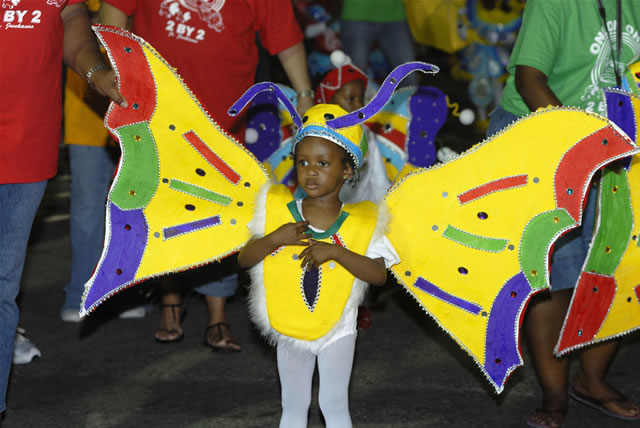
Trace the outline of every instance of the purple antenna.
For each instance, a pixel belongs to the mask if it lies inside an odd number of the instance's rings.
[[[231,106],[227,113],[233,117],[237,116],[258,93],[265,91],[270,91],[274,93],[280,102],[289,112],[295,124],[300,129],[302,125],[302,120],[294,107],[282,90],[275,84],[271,82],[262,82],[252,86]]]
[[[334,129],[357,125],[367,120],[379,112],[386,104],[402,79],[412,72],[418,70],[426,73],[435,74],[439,72],[439,68],[434,65],[422,62],[409,62],[396,67],[386,78],[375,97],[364,107],[349,114],[327,121],[326,125]]]

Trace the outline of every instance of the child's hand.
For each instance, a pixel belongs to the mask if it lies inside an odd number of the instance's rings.
[[[273,241],[277,246],[286,245],[300,245],[305,246],[309,245],[310,234],[306,233],[309,223],[307,220],[294,223],[288,223],[284,224],[274,231],[271,235]]]
[[[313,268],[319,268],[321,264],[325,263],[327,261],[337,259],[337,252],[342,247],[332,244],[316,241],[312,239],[309,239],[310,245],[301,252],[299,256],[302,261],[301,266],[309,270]]]

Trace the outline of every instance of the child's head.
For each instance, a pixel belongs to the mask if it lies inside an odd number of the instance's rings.
[[[338,105],[319,104],[307,110],[302,120],[302,125],[293,140],[292,151],[294,162],[300,185],[304,187],[304,178],[300,173],[305,171],[306,164],[312,160],[319,162],[317,165],[334,166],[338,160],[340,164],[338,169],[329,168],[335,179],[332,183],[336,185],[338,191],[344,182],[351,179],[357,179],[357,172],[367,151],[367,144],[361,124],[344,128],[335,129],[327,125],[328,121],[345,115],[348,113]],[[324,161],[331,160],[331,165],[325,165]]]
[[[351,112],[361,108],[364,104],[364,96],[368,80],[367,76],[359,68],[352,64],[348,56],[344,55],[341,51],[334,51],[331,56],[332,62],[336,68],[327,73],[316,90],[315,97],[317,103],[322,104],[339,104],[346,112]]]

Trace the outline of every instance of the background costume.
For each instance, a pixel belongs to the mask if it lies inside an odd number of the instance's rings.
[[[244,116],[233,118],[226,114],[228,108],[254,81],[258,60],[258,49],[256,43],[256,32],[262,45],[272,56],[298,43],[304,39],[288,1],[284,0],[219,0],[211,2],[192,3],[175,0],[105,0],[132,18],[131,31],[148,41],[178,70],[187,86],[195,93],[205,109],[225,131],[243,143],[245,133]],[[229,266],[224,266],[223,278],[194,288],[201,294],[217,297],[229,297],[234,295],[237,285],[237,276],[235,272],[229,274]]]

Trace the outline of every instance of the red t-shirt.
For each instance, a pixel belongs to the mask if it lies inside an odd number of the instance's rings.
[[[295,19],[290,0],[104,0],[133,18],[132,32],[149,42],[174,67],[201,102],[212,118],[224,129],[229,131],[241,141],[243,130],[237,119],[227,115],[227,110],[253,83],[258,60],[256,33],[260,36],[261,43],[272,55],[280,52],[302,41],[303,36]]]
[[[62,110],[61,99],[61,88],[62,54],[64,27],[59,14],[67,4],[77,3],[83,0],[2,0],[2,20],[0,24],[0,91],[2,98],[0,102],[0,184],[38,182],[56,175]]]

